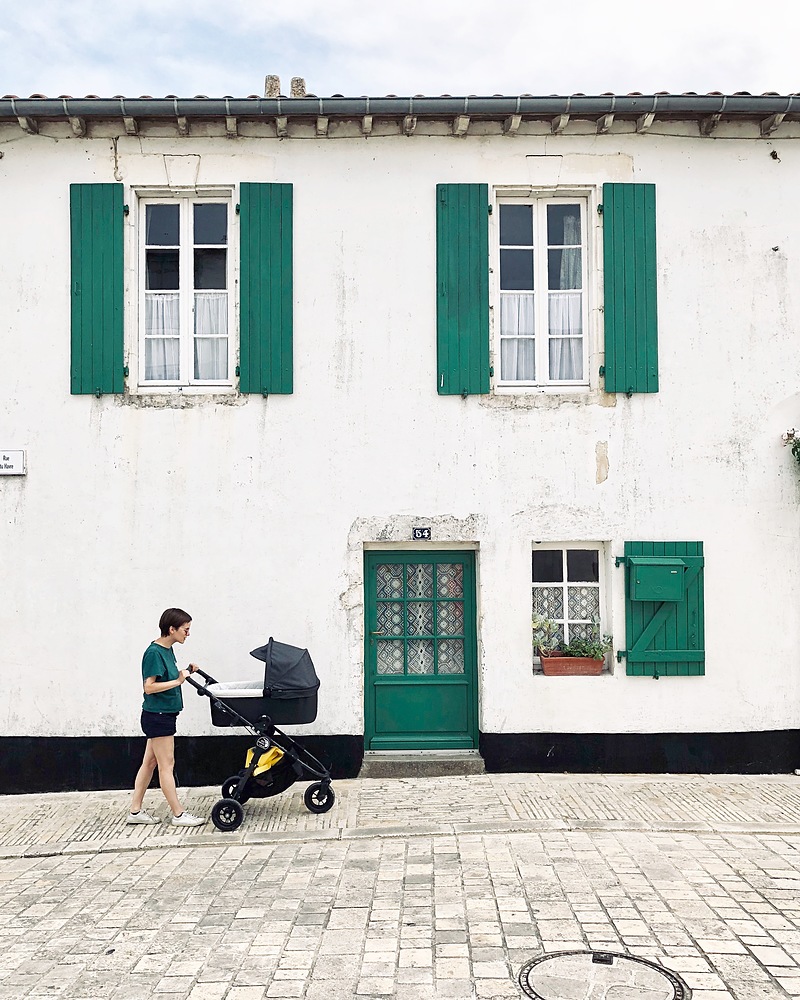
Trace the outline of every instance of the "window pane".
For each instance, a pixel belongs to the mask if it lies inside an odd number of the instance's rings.
[[[579,582],[599,582],[599,550],[585,550],[569,549],[567,553],[567,560],[568,580]]]
[[[510,338],[502,337],[501,342],[501,381],[535,381],[535,338],[524,338],[520,337]]]
[[[547,214],[548,245],[553,246],[575,246],[581,244],[581,234],[580,205],[547,205]]]
[[[179,250],[146,250],[146,290],[177,290],[179,286]]]
[[[217,337],[213,338],[194,338],[194,378],[198,380],[226,380],[228,373],[228,341],[226,337]]]
[[[582,288],[581,263],[581,249],[548,250],[548,288],[554,290],[577,289]]]
[[[568,591],[568,615],[570,620],[599,621],[599,587],[588,587],[569,586]]]
[[[226,267],[227,251],[223,249],[194,249],[194,288],[199,289],[226,289]]]
[[[407,674],[434,674],[434,667],[433,640],[409,639],[407,647]]]
[[[583,342],[582,338],[552,337],[549,342],[549,368],[551,381],[580,381],[584,379],[583,368]]]
[[[178,294],[152,294],[145,297],[145,332],[147,336],[172,337],[180,337],[180,300]]]
[[[377,651],[377,674],[404,674],[404,645],[403,640],[389,640],[387,641],[379,641]]]
[[[565,293],[560,293],[549,294],[548,308],[549,332],[551,336],[582,336],[582,294],[573,292]]]
[[[535,335],[535,311],[534,306],[535,298],[532,293],[525,294],[512,294],[502,295],[500,301],[500,325],[501,335]]]
[[[194,204],[194,245],[212,245],[227,244],[227,204]]]
[[[563,557],[562,550],[543,550],[532,552],[532,582],[563,582]]]
[[[533,246],[532,205],[500,205],[500,245],[527,246]]]
[[[179,338],[151,338],[147,337],[145,341],[145,380],[150,381],[162,380],[177,381],[180,377],[179,350]]]
[[[146,215],[145,238],[146,246],[177,246],[179,242],[179,204],[146,205],[145,210]]]
[[[530,290],[534,289],[533,250],[500,250],[500,289],[521,290]]]
[[[465,670],[464,665],[464,652],[462,640],[440,640],[438,643],[438,674],[463,674]]]
[[[563,587],[535,586],[533,590],[533,613],[540,617],[556,620],[564,620],[564,598]]]

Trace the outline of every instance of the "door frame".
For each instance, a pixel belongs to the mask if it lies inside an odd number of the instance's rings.
[[[463,684],[466,680],[468,722],[466,735],[462,737],[436,737],[407,740],[383,740],[379,749],[415,750],[438,749],[477,749],[479,744],[479,711],[477,619],[477,550],[472,548],[419,549],[404,545],[393,548],[370,548],[364,550],[364,601],[363,624],[364,641],[363,664],[364,690],[364,739],[366,752],[377,748],[370,745],[376,737],[375,726],[374,690],[377,682],[391,684],[391,680],[380,682],[371,668],[376,655],[371,644],[375,643],[370,634],[371,621],[376,616],[377,588],[373,586],[375,569],[378,564],[395,561],[400,563],[457,561],[464,566],[464,675],[429,675],[441,679],[446,683]],[[416,675],[424,685],[428,675]],[[395,742],[397,746],[387,746],[385,742]]]

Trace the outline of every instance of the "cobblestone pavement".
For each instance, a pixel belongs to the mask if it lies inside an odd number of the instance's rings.
[[[658,962],[682,976],[698,1000],[775,1000],[800,994],[800,782],[793,778],[493,775],[458,778],[337,782],[338,804],[322,817],[304,812],[300,789],[248,806],[244,830],[233,835],[120,827],[128,797],[119,792],[0,798],[0,999],[60,997],[69,1000],[265,1000],[269,998],[443,1000],[521,997],[515,976],[529,958],[546,952],[593,948],[630,954]],[[207,807],[217,794],[210,789],[185,790],[188,809]]]

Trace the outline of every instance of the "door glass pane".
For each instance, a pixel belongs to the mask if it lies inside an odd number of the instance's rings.
[[[403,640],[383,640],[378,642],[377,655],[377,673],[383,675],[390,674],[395,675],[404,673],[404,645]]]
[[[408,621],[407,630],[407,635],[432,635],[433,631],[433,603],[426,602],[412,603],[410,601],[408,605],[407,616]]]
[[[378,602],[377,609],[377,631],[385,635],[403,635],[403,606],[402,602]]]
[[[403,598],[403,564],[381,564],[376,567],[377,585],[377,599],[398,598]]]
[[[178,246],[180,241],[179,234],[179,204],[166,204],[146,205],[145,210],[145,245],[150,246]]]
[[[562,550],[543,550],[532,552],[532,582],[563,582],[563,557]]]
[[[432,565],[420,564],[409,564],[407,568],[407,579],[408,599],[421,598],[433,598],[433,569]]]
[[[434,665],[433,644],[433,640],[409,639],[408,644],[408,674],[425,675],[434,673]]]
[[[438,641],[438,674],[464,674],[464,659],[463,640],[446,639]]]
[[[464,617],[463,604],[460,600],[450,602],[440,602],[437,607],[437,631],[439,635],[463,635],[464,631]]]
[[[194,245],[214,245],[227,244],[227,204],[194,204]]]
[[[568,580],[578,582],[599,582],[599,550],[574,550],[567,550],[567,566]]]
[[[463,566],[459,563],[449,564],[445,562],[437,566],[437,596],[444,598],[459,598],[463,596]]]

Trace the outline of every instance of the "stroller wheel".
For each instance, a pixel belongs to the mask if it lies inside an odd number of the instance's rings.
[[[335,801],[335,794],[329,783],[317,782],[308,786],[304,793],[304,802],[307,808],[310,812],[319,814],[324,813],[331,809]]]
[[[222,797],[226,799],[230,799],[234,797],[234,792],[240,780],[240,775],[234,775],[225,780],[221,788]],[[238,801],[244,804],[250,799],[250,795],[246,793],[247,783],[245,786],[244,793],[239,795]]]
[[[244,816],[244,811],[242,806],[238,801],[228,798],[223,798],[214,805],[211,812],[211,817],[214,824],[219,830],[227,832],[236,830],[242,823]]]

